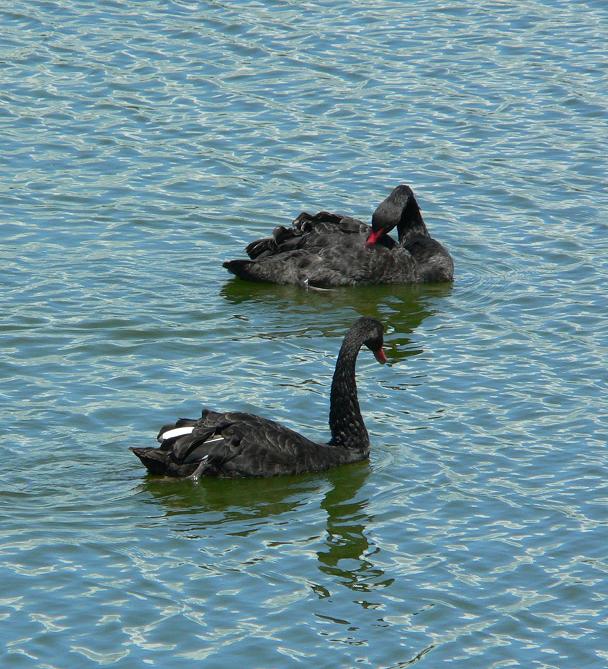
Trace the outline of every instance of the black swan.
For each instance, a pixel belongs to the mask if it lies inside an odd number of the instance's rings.
[[[251,260],[232,260],[222,263],[225,268],[242,279],[317,288],[326,288],[367,284],[395,284],[452,281],[454,268],[452,259],[447,249],[429,235],[412,189],[406,185],[400,185],[381,203],[373,214],[371,227],[356,219],[326,212],[320,212],[314,215],[303,212],[293,221],[291,229],[280,226],[273,231],[272,237],[254,241],[245,248]],[[387,235],[395,226],[398,232],[398,242]]]
[[[329,422],[332,439],[326,444],[316,443],[273,421],[251,414],[238,412],[220,413],[204,410],[201,419],[180,419],[175,423],[162,427],[157,438],[161,445],[156,448],[131,448],[150,473],[178,477],[186,477],[196,480],[204,476],[233,478],[242,477],[262,477],[320,471],[339,465],[367,459],[369,455],[370,443],[359,407],[355,377],[355,365],[359,350],[364,345],[372,351],[379,362],[386,362],[383,346],[383,327],[376,319],[362,317],[354,323],[345,336],[337,360],[331,387]]]

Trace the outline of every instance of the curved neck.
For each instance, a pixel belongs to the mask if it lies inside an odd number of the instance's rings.
[[[416,235],[429,236],[428,231],[424,222],[418,205],[413,195],[409,199],[402,213],[397,227],[399,244],[403,244],[412,236]]]
[[[369,437],[362,418],[358,401],[355,374],[356,359],[361,345],[360,339],[347,335],[339,352],[331,388],[329,422],[332,437],[329,443],[334,446],[339,446],[351,449],[369,451]]]

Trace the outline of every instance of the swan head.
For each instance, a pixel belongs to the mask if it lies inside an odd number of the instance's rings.
[[[401,230],[412,222],[421,217],[420,211],[412,189],[408,186],[403,184],[396,187],[390,194],[377,208],[372,216],[372,230],[365,243],[369,247],[381,242],[381,239],[397,226],[401,239]]]
[[[365,317],[361,317],[355,326],[362,332],[363,344],[371,351],[378,362],[382,364],[386,363],[387,359],[383,349],[383,326],[379,321],[373,318]]]

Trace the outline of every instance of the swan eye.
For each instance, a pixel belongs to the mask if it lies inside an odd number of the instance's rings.
[[[382,351],[383,345],[383,339],[382,335],[378,335],[369,338],[365,343],[366,347],[370,349],[375,356],[377,356],[378,352]]]

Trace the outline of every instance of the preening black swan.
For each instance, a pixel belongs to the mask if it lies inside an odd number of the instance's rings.
[[[272,237],[254,241],[245,248],[251,260],[232,260],[222,263],[225,268],[242,279],[321,288],[367,284],[394,284],[453,281],[453,259],[444,246],[430,237],[412,189],[406,185],[400,185],[381,203],[373,214],[371,227],[356,219],[326,212],[311,215],[303,212],[293,221],[291,229],[281,226],[274,229]],[[395,226],[398,232],[398,242],[387,235]]]
[[[369,455],[370,443],[359,407],[355,377],[355,365],[359,350],[364,345],[372,351],[379,362],[386,362],[383,346],[383,329],[380,321],[364,317],[356,321],[344,338],[337,360],[331,387],[329,422],[332,439],[326,444],[318,444],[275,422],[252,414],[238,412],[220,413],[204,410],[201,419],[180,419],[175,423],[162,427],[157,438],[161,445],[156,448],[131,448],[151,474],[186,477],[196,480],[204,476],[235,478],[240,477],[262,477],[320,471],[339,465],[367,459]]]

